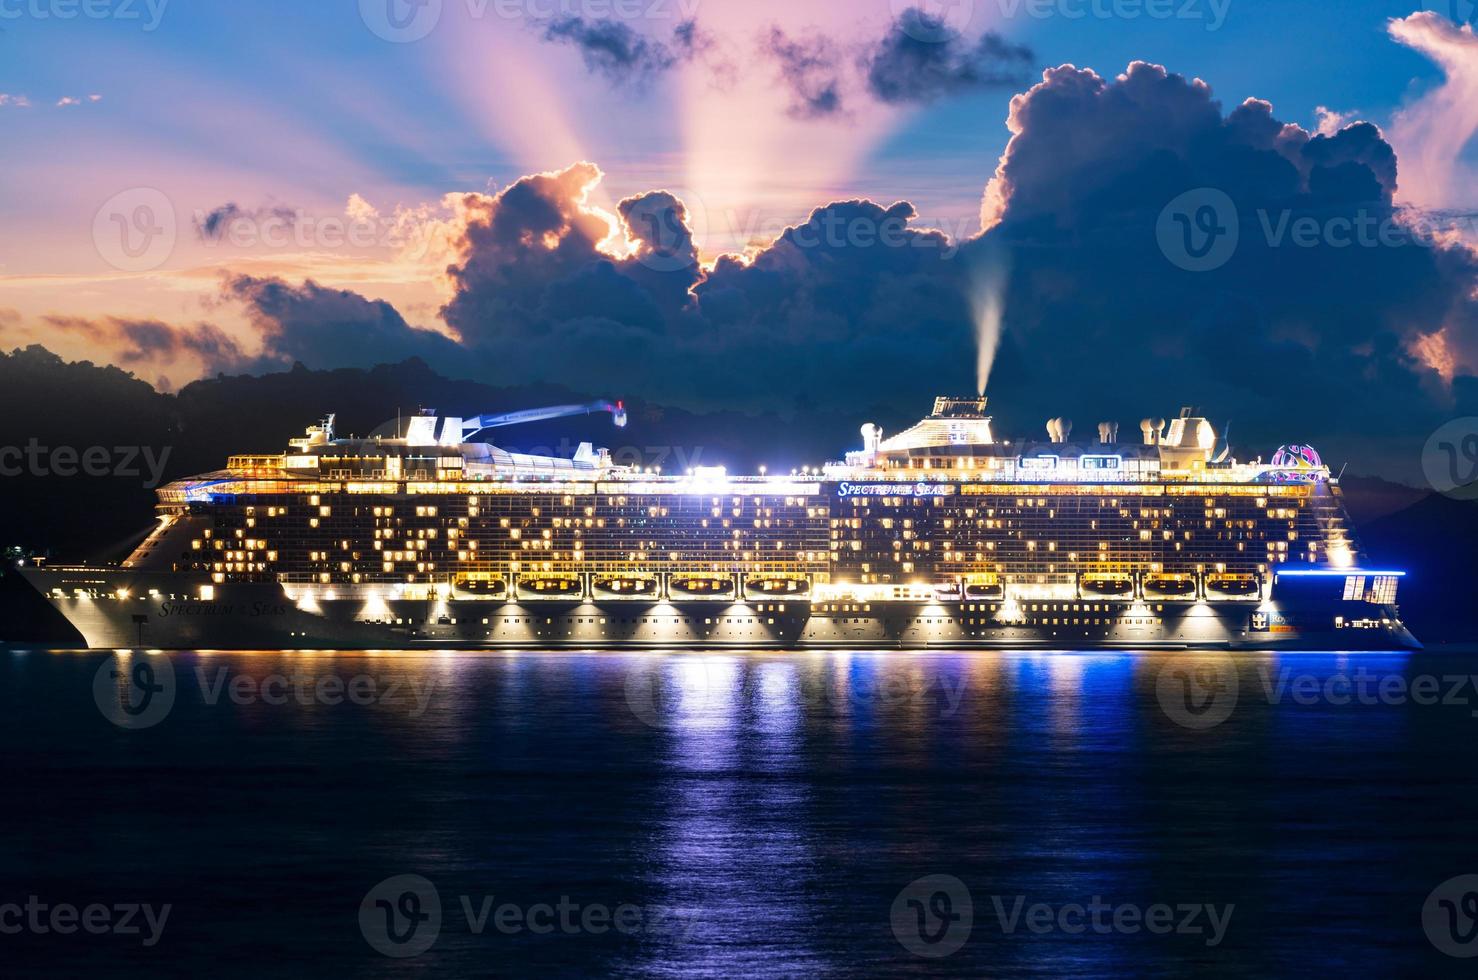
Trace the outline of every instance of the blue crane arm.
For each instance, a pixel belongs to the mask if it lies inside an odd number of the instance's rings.
[[[486,415],[462,421],[464,439],[489,428],[528,423],[585,414],[604,412],[611,413],[616,427],[624,427],[628,419],[622,402],[598,401],[582,405],[567,405],[525,410],[496,415]]]

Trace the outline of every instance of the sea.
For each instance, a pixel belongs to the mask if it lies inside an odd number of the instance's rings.
[[[1,647],[0,972],[7,976],[408,976],[821,977],[1472,976],[1478,950],[1478,657],[1471,653],[959,652],[93,652]]]

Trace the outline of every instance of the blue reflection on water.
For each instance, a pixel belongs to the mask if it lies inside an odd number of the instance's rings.
[[[678,976],[911,974],[1132,976],[1199,970],[1259,975],[1315,965],[1395,974],[1434,967],[1418,923],[1422,898],[1440,881],[1478,865],[1472,834],[1478,803],[1471,758],[1478,690],[1464,704],[1352,703],[1289,695],[1294,678],[1318,691],[1360,669],[1384,679],[1474,674],[1474,657],[1240,654],[1228,662],[1238,699],[1224,720],[1201,731],[1183,725],[1160,701],[1164,671],[1205,670],[1220,654],[855,653],[579,655],[180,654],[172,658],[181,684],[171,716],[150,732],[122,732],[90,700],[99,655],[0,654],[0,704],[10,793],[0,841],[4,881],[52,895],[150,895],[179,906],[163,952],[22,938],[14,962],[77,972],[105,961],[116,972],[189,969],[271,948],[303,972],[391,973],[395,966],[366,947],[353,918],[367,888],[391,874],[419,873],[437,883],[448,916],[440,939],[414,966],[445,972],[567,972]],[[1205,934],[1039,932],[1000,916],[1015,905],[1087,903],[1096,896],[1113,905],[1212,903],[1236,907],[1223,943],[1210,947]],[[211,701],[200,681],[222,672],[256,682],[288,670],[418,684],[434,692],[427,706]],[[468,925],[460,896],[530,905],[562,898],[668,916],[659,931],[508,935]],[[968,886],[975,916],[966,944],[937,961],[910,954],[894,933],[889,907],[911,880],[949,874]]]

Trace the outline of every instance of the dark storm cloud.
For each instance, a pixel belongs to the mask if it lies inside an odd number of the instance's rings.
[[[606,390],[614,386],[687,403],[753,405],[767,398],[839,406],[880,398],[916,411],[932,392],[973,387],[971,301],[985,268],[1006,267],[1006,333],[991,385],[1004,431],[1036,434],[1049,415],[1119,420],[1131,434],[1138,419],[1194,404],[1233,424],[1233,442],[1251,455],[1303,439],[1324,443],[1333,459],[1389,464],[1464,404],[1474,384],[1461,377],[1449,389],[1421,351],[1422,337],[1438,334],[1460,354],[1472,343],[1478,263],[1468,248],[1408,238],[1399,246],[1296,243],[1278,228],[1301,219],[1398,228],[1395,155],[1374,126],[1357,124],[1325,137],[1278,120],[1268,103],[1251,100],[1225,113],[1206,84],[1137,63],[1115,80],[1070,67],[1053,70],[1011,106],[1012,140],[986,195],[987,234],[964,245],[915,226],[912,205],[851,201],[828,204],[747,257],[720,257],[709,271],[696,265],[690,231],[695,216],[673,195],[658,191],[622,202],[617,213],[635,253],[616,258],[598,247],[613,231],[583,203],[599,174],[589,163],[520,181],[497,197],[478,196],[452,276],[458,290],[443,315],[470,344],[498,351],[499,370]],[[1198,274],[1174,264],[1157,238],[1157,223],[1172,197],[1201,188],[1218,189],[1232,200],[1242,240],[1225,266]]]
[[[600,173],[588,163],[557,173],[524,178],[496,197],[479,195],[465,202],[471,217],[461,244],[461,260],[449,270],[457,289],[442,315],[470,345],[497,352],[497,368],[513,377],[554,378],[596,390],[624,388],[692,402],[756,405],[774,397],[829,402],[857,379],[897,371],[911,386],[959,373],[959,351],[969,346],[968,320],[954,278],[952,243],[940,232],[912,228],[914,209],[905,201],[886,207],[867,201],[840,202],[817,209],[805,222],[790,228],[749,260],[725,257],[708,274],[697,264],[688,208],[669,192],[655,191],[620,202],[617,215],[635,249],[626,257],[613,257],[597,247],[612,231],[582,203]]]
[[[229,278],[222,285],[222,298],[243,305],[264,346],[259,365],[268,369],[299,361],[310,367],[364,367],[419,356],[432,366],[464,373],[470,367],[465,349],[440,334],[412,328],[388,302],[369,299],[355,292],[324,287],[309,279],[297,287],[277,278],[259,278],[243,275]]]
[[[296,209],[280,205],[268,205],[256,208],[244,208],[233,202],[229,202],[208,212],[195,214],[195,229],[200,240],[206,242],[218,242],[230,234],[233,226],[240,222],[245,222],[255,226],[270,221],[290,227],[297,219]]]
[[[185,355],[197,356],[210,371],[235,370],[247,363],[237,342],[215,326],[205,323],[181,327],[155,320],[108,317],[93,319],[77,317],[45,316],[43,322],[64,332],[85,337],[89,342],[110,349],[121,363],[131,365],[174,361]]]
[[[884,37],[860,58],[868,91],[880,101],[891,104],[925,103],[973,89],[1022,85],[1035,59],[1031,49],[1010,43],[994,32],[985,34],[973,44],[960,35],[951,33],[941,18],[932,17],[917,8],[908,8],[895,20]]]
[[[1168,416],[1188,404],[1232,425],[1232,441],[1243,457],[1270,453],[1280,442],[1313,441],[1332,462],[1402,473],[1414,469],[1426,435],[1447,417],[1478,413],[1478,323],[1473,296],[1478,260],[1463,244],[1407,236],[1397,244],[1341,244],[1326,231],[1362,224],[1400,230],[1406,217],[1392,202],[1399,172],[1393,151],[1373,125],[1355,124],[1326,137],[1279,120],[1268,103],[1250,99],[1227,113],[1205,83],[1137,62],[1116,79],[1064,65],[1011,102],[1011,140],[985,193],[982,237],[963,244],[919,226],[912,204],[857,200],[828,203],[749,254],[699,265],[692,232],[710,217],[666,190],[634,195],[605,216],[587,202],[602,175],[590,162],[520,179],[498,194],[468,194],[458,202],[466,220],[448,276],[454,290],[441,315],[462,342],[412,327],[388,304],[315,284],[237,277],[225,287],[229,299],[245,304],[272,364],[365,365],[417,356],[447,373],[501,382],[555,380],[586,391],[629,394],[691,406],[860,408],[881,403],[901,418],[925,411],[931,394],[974,388],[972,300],[992,269],[1005,284],[1005,331],[989,389],[1001,433],[1039,436],[1048,416],[1074,416],[1083,432],[1102,419],[1118,420],[1131,441],[1141,416]],[[1159,226],[1173,198],[1210,190],[1227,196],[1240,241],[1222,265],[1190,272]],[[1321,233],[1301,244],[1289,226],[1311,218]]]
[[[812,34],[802,38],[792,38],[776,25],[760,40],[760,50],[762,55],[774,62],[780,81],[789,93],[790,104],[787,110],[792,117],[806,119],[836,116],[842,112],[842,51],[836,43],[823,35]]]
[[[711,40],[699,30],[695,20],[681,22],[674,30],[669,44],[636,31],[622,21],[589,19],[572,15],[534,22],[545,41],[570,45],[578,49],[588,71],[603,77],[614,85],[644,86],[656,77],[693,58],[711,46]]]
[[[1424,336],[1441,332],[1445,343],[1463,349],[1474,337],[1477,266],[1472,250],[1406,235],[1394,201],[1396,156],[1375,127],[1360,123],[1325,137],[1277,120],[1266,102],[1250,100],[1225,115],[1208,85],[1138,62],[1112,81],[1067,65],[1046,72],[1042,83],[1012,101],[1010,125],[1014,135],[987,191],[983,214],[990,232],[964,251],[967,260],[984,246],[1009,250],[1013,263],[1006,308],[1007,329],[991,388],[1002,401],[1037,416],[1077,414],[1084,423],[1102,418],[1137,419],[1156,401],[1158,416],[1193,403],[1237,424],[1232,442],[1269,451],[1279,442],[1313,440],[1334,460],[1415,464],[1427,433],[1462,406],[1417,351]],[[1239,238],[1224,263],[1205,271],[1188,271],[1175,224],[1167,246],[1158,233],[1167,204],[1188,191],[1194,203],[1217,191],[1228,196]],[[1302,243],[1288,230],[1302,220],[1317,231]],[[1362,244],[1345,231],[1363,226],[1373,231]]]

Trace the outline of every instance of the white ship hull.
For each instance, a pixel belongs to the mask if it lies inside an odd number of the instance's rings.
[[[1354,625],[1337,625],[1342,611],[1329,603],[1269,611],[1268,604],[1245,600],[1144,602],[1084,599],[1025,604],[1008,619],[986,612],[986,604],[960,601],[898,601],[845,610],[803,601],[583,599],[425,599],[380,601],[372,614],[360,598],[294,601],[280,584],[205,585],[209,599],[201,598],[202,583],[176,576],[114,569],[30,569],[21,572],[96,649],[628,649],[1031,648],[1054,649],[1417,649],[1420,645],[1389,608]]]

